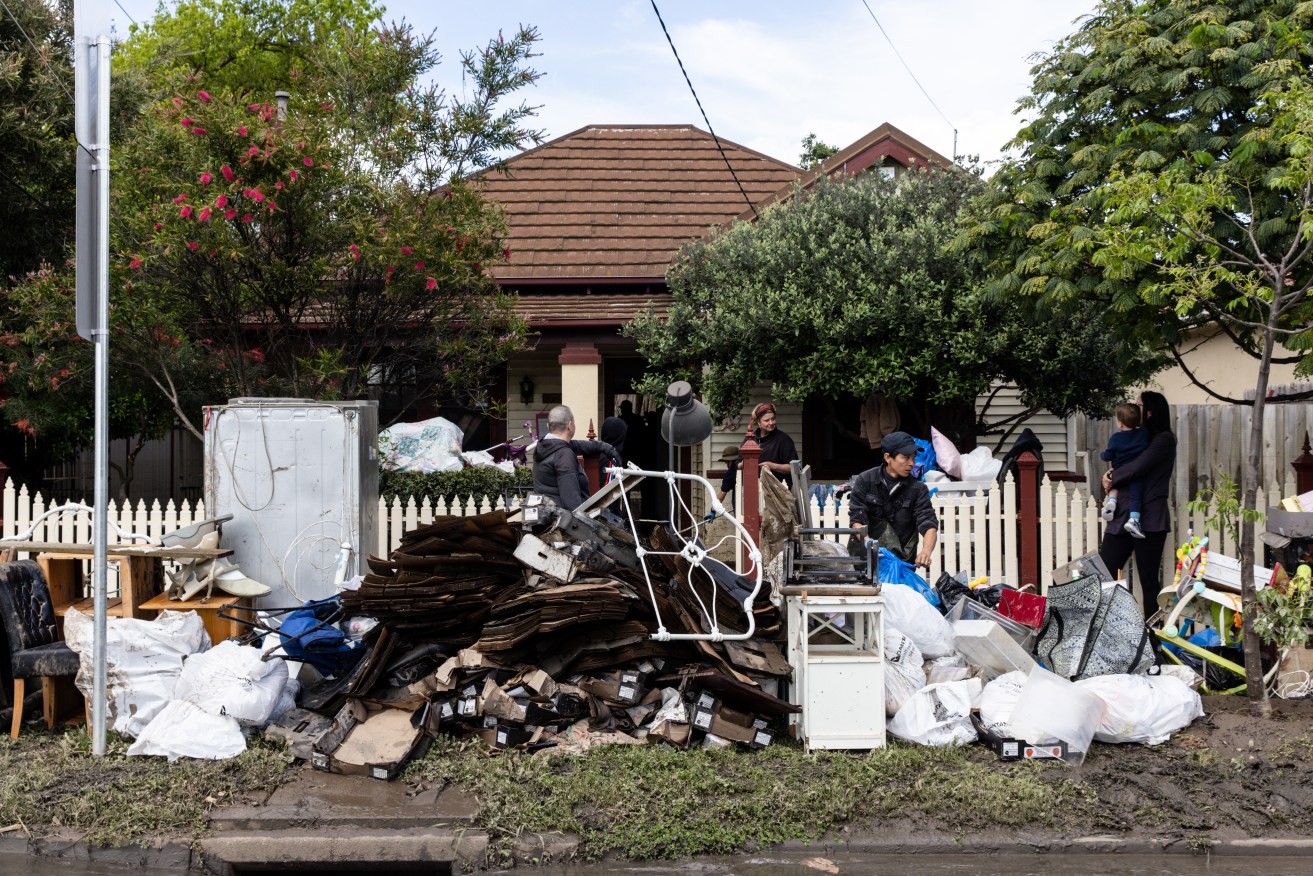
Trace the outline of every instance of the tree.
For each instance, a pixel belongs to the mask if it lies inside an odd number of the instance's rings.
[[[804,170],[809,170],[817,166],[838,152],[839,148],[823,142],[813,133],[809,133],[802,141],[802,149],[799,159],[799,166]]]
[[[1086,306],[1022,307],[997,303],[979,292],[981,257],[953,246],[966,221],[966,206],[982,185],[977,175],[956,169],[909,172],[895,181],[873,174],[823,181],[764,212],[756,222],[740,222],[682,250],[666,277],[674,299],[666,319],[642,318],[627,328],[651,363],[648,392],[675,378],[696,380],[713,410],[723,413],[741,409],[753,384],[768,380],[779,397],[798,402],[813,394],[831,398],[847,392],[862,398],[876,391],[923,405],[923,419],[960,441],[962,432],[944,419],[954,411],[965,417],[968,434],[975,424],[973,402],[998,379],[1017,384],[1027,405],[1048,408],[1059,414],[1105,409],[1131,378],[1151,373],[1154,363],[1122,349],[1116,338],[1101,330],[1100,314]]]
[[[461,56],[469,93],[455,98],[421,82],[439,59],[433,41],[403,23],[372,30],[340,30],[320,42],[300,46],[286,73],[291,83],[285,112],[269,93],[225,81],[211,86],[204,64],[187,69],[122,67],[115,93],[143,97],[143,104],[120,111],[126,139],[112,154],[111,278],[112,396],[139,378],[196,437],[201,404],[236,396],[362,397],[403,388],[410,396],[469,402],[486,399],[491,369],[520,345],[525,327],[487,273],[490,266],[507,257],[501,211],[483,199],[468,172],[541,137],[526,125],[535,110],[523,104],[505,108],[506,99],[539,76],[529,65],[537,35],[530,27]],[[68,344],[74,361],[90,365],[90,347],[66,338],[72,307],[47,320],[20,302],[55,302],[68,283],[37,274],[4,316],[6,367],[25,374],[46,347]],[[49,435],[61,424],[40,394],[54,390],[47,380],[24,380],[8,387],[27,428]],[[183,6],[223,5],[238,14],[246,5],[214,1]]]
[[[1295,0],[1252,0],[1223,4],[1191,0],[1109,0],[1035,65],[1033,93],[1021,106],[1037,114],[1012,144],[1021,151],[1000,168],[986,220],[974,230],[975,239],[995,245],[995,290],[1050,301],[1084,300],[1105,306],[1127,329],[1174,352],[1184,336],[1202,326],[1218,326],[1255,358],[1255,400],[1223,399],[1253,405],[1253,433],[1243,479],[1244,509],[1255,510],[1262,419],[1271,362],[1294,361],[1305,374],[1313,368],[1313,339],[1310,335],[1309,201],[1307,71],[1313,56],[1313,8]],[[1250,694],[1267,709],[1256,637],[1252,634],[1254,523],[1248,516],[1241,532],[1241,563],[1244,579],[1246,664]],[[1278,343],[1293,352],[1282,359],[1276,353]]]
[[[71,3],[66,0],[54,5],[43,0],[7,0],[8,14],[0,15],[0,148],[0,248],[0,290],[9,284],[11,278],[36,270],[44,262],[58,262],[71,235],[74,194]]]

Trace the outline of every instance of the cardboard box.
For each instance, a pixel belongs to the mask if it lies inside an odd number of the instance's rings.
[[[332,751],[336,750],[355,727],[367,718],[368,713],[363,704],[356,700],[348,700],[333,719],[328,731],[322,733],[312,746],[310,760],[313,767],[325,771],[330,771],[330,756]]]
[[[369,715],[354,726],[338,746],[329,750],[325,747],[315,753],[315,766],[342,775],[366,775],[372,778],[388,781],[396,777],[409,759],[425,749],[430,739],[425,730],[427,723],[426,708],[414,713],[393,709],[385,709]],[[320,766],[321,757],[324,765]]]
[[[299,759],[309,761],[312,757],[314,747],[334,726],[333,719],[299,708],[293,708],[286,711],[277,721],[270,724],[264,732],[267,738],[282,740],[290,752]]]

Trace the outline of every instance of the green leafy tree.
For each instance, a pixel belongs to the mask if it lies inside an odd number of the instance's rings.
[[[999,304],[979,292],[981,258],[953,247],[967,219],[966,207],[983,185],[975,174],[955,169],[908,173],[896,181],[873,174],[824,181],[763,213],[757,221],[739,223],[683,249],[666,277],[675,299],[665,319],[641,318],[628,328],[653,367],[646,389],[652,392],[674,377],[696,380],[713,411],[739,411],[754,383],[772,382],[776,396],[792,401],[850,393],[861,398],[876,390],[922,406],[922,418],[960,439],[953,412],[974,427],[974,400],[998,380],[1019,386],[1026,405],[1058,412],[1103,410],[1130,380],[1151,372],[1154,363],[1130,352],[1101,328],[1100,313],[1083,305],[1026,307]]]
[[[39,268],[43,262],[59,262],[72,232],[74,193],[71,2],[48,3],[43,0],[6,0],[7,14],[0,14],[0,230],[0,290],[16,278]]]
[[[1250,450],[1242,480],[1242,510],[1255,512],[1263,406],[1273,400],[1266,391],[1272,362],[1295,362],[1302,374],[1313,370],[1309,281],[1310,184],[1307,73],[1313,57],[1313,6],[1296,0],[1246,0],[1225,4],[1193,0],[1108,0],[1035,65],[1033,92],[1021,109],[1034,115],[1012,144],[1019,152],[997,172],[984,220],[972,232],[993,254],[994,291],[1049,302],[1084,301],[1102,305],[1127,331],[1176,355],[1182,341],[1201,328],[1218,328],[1255,359],[1255,400],[1220,399],[1254,406]],[[1242,516],[1241,553],[1246,610],[1246,664],[1250,694],[1267,708],[1253,620],[1253,516]]]
[[[799,159],[799,166],[804,170],[808,170],[820,164],[838,152],[839,148],[821,141],[815,133],[809,133],[802,141],[802,147]]]

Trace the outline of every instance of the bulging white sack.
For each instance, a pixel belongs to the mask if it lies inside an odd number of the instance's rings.
[[[981,681],[977,678],[961,681],[927,685],[910,698],[887,724],[888,732],[896,737],[928,746],[961,745],[974,742],[978,737],[970,718],[973,698],[981,692]]]
[[[245,738],[235,718],[212,714],[191,703],[173,699],[166,704],[142,730],[135,742],[128,748],[127,755],[164,756],[171,762],[181,757],[211,760],[227,759],[241,754],[246,748]]]
[[[885,704],[887,716],[893,717],[907,700],[925,685],[926,681],[923,658],[919,650],[910,638],[894,628],[885,626],[883,652],[886,667],[885,678]]]
[[[986,684],[981,694],[979,708],[981,722],[987,730],[1005,738],[1019,738],[1011,723],[1012,713],[1026,683],[1027,673],[1015,671],[1000,675]]]
[[[199,615],[193,611],[179,612],[165,610],[154,620],[108,617],[106,642],[107,690],[107,728],[129,737],[136,737],[150,721],[174,696],[174,689],[185,658],[210,648],[210,640]],[[79,656],[79,670],[75,683],[85,697],[91,698],[94,678],[94,618],[71,608],[65,617],[65,640]]]
[[[1097,694],[1108,706],[1094,736],[1095,740],[1111,743],[1138,743],[1157,745],[1166,742],[1172,734],[1186,727],[1203,714],[1201,697],[1178,678],[1169,675],[1153,676],[1119,674],[1093,677],[1075,682],[1077,686]]]
[[[886,627],[895,628],[911,639],[921,653],[923,659],[933,659],[954,653],[953,642],[954,636],[951,624],[921,595],[912,588],[895,584],[884,584],[881,589],[885,604],[884,618]]]
[[[262,660],[260,649],[227,640],[204,653],[189,657],[183,665],[173,698],[189,702],[213,714],[230,716],[245,726],[262,727],[267,724],[288,680],[288,668],[281,659]]]

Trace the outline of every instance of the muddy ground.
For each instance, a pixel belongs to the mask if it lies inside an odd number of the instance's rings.
[[[1313,834],[1313,699],[1273,700],[1273,717],[1258,719],[1245,697],[1204,697],[1205,715],[1161,746],[1095,744],[1083,764],[1065,771],[1046,771],[1048,780],[1072,779],[1093,794],[1067,829],[1079,830],[1087,820],[1087,832],[1116,834],[1121,837],[1175,837],[1201,851],[1217,841],[1246,837],[1293,837]]]

